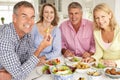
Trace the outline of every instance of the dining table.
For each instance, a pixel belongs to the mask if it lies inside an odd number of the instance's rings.
[[[73,79],[71,80],[79,80],[80,76],[82,78],[84,78],[84,80],[120,80],[120,78],[117,79],[113,79],[105,75],[105,74],[104,70],[101,70],[101,74],[102,72],[101,76],[94,78],[91,79],[91,77],[90,79],[87,73],[87,71],[91,70],[93,68],[90,67],[89,69],[81,70],[76,70],[73,74]],[[33,70],[32,71],[27,77],[25,80],[54,80],[53,76],[51,75],[53,74],[39,74],[43,72],[39,70],[44,66],[42,65],[40,66],[38,66]],[[65,58],[66,57],[60,56],[56,58],[60,60],[60,64],[62,65],[65,65],[65,61],[66,63]]]

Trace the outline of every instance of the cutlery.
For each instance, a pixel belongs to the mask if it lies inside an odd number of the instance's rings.
[[[36,80],[36,79],[41,77],[42,76],[44,75],[42,74],[30,80]]]

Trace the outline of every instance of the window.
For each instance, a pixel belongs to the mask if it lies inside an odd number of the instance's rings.
[[[23,0],[0,0],[0,18],[3,17],[5,18],[4,23],[7,24],[11,22],[12,22],[12,18],[13,8],[13,6],[18,2]],[[31,2],[33,0],[25,0]],[[0,19],[0,24],[2,24],[1,20]]]
[[[4,23],[10,23],[8,22],[12,21],[12,10],[13,6],[5,5],[0,5],[0,18],[3,17],[5,18]],[[0,24],[3,24],[1,22],[0,20]]]

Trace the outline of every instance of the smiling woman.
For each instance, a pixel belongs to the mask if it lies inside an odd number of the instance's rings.
[[[95,41],[96,47],[96,51],[94,55],[92,56],[91,57],[88,61],[97,61],[98,63],[101,62],[106,66],[109,67],[120,67],[120,63],[119,65],[120,61],[120,27],[116,21],[114,15],[113,11],[111,9],[107,4],[103,3],[96,5],[93,11],[94,25],[95,29],[94,30],[94,36],[96,43]]]
[[[46,59],[51,59],[57,57],[61,54],[61,35],[60,30],[57,26],[59,19],[56,8],[51,4],[49,3],[45,3],[47,4],[44,4],[40,10],[41,10],[39,16],[39,20],[34,26],[31,33],[32,33],[32,35],[34,42],[34,46],[36,50],[37,48],[39,43],[41,43],[41,39],[42,41],[44,37],[49,34],[50,35],[51,35],[53,39],[52,44],[53,45],[51,45],[45,49],[44,50],[39,56],[43,58],[45,62]],[[48,39],[49,41],[49,38]]]

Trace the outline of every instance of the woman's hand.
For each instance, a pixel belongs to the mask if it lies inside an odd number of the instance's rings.
[[[52,40],[53,40],[52,36],[49,34],[47,34],[44,38],[42,42],[41,41],[41,46],[42,44],[43,48],[45,48],[50,45],[52,44]]]
[[[116,61],[110,60],[103,60],[104,65],[108,67],[116,67],[118,65],[114,62]]]
[[[39,57],[39,54],[47,47],[52,44],[52,40],[53,40],[52,36],[49,34],[47,34],[44,38],[43,40],[38,47],[34,54],[36,57]]]

